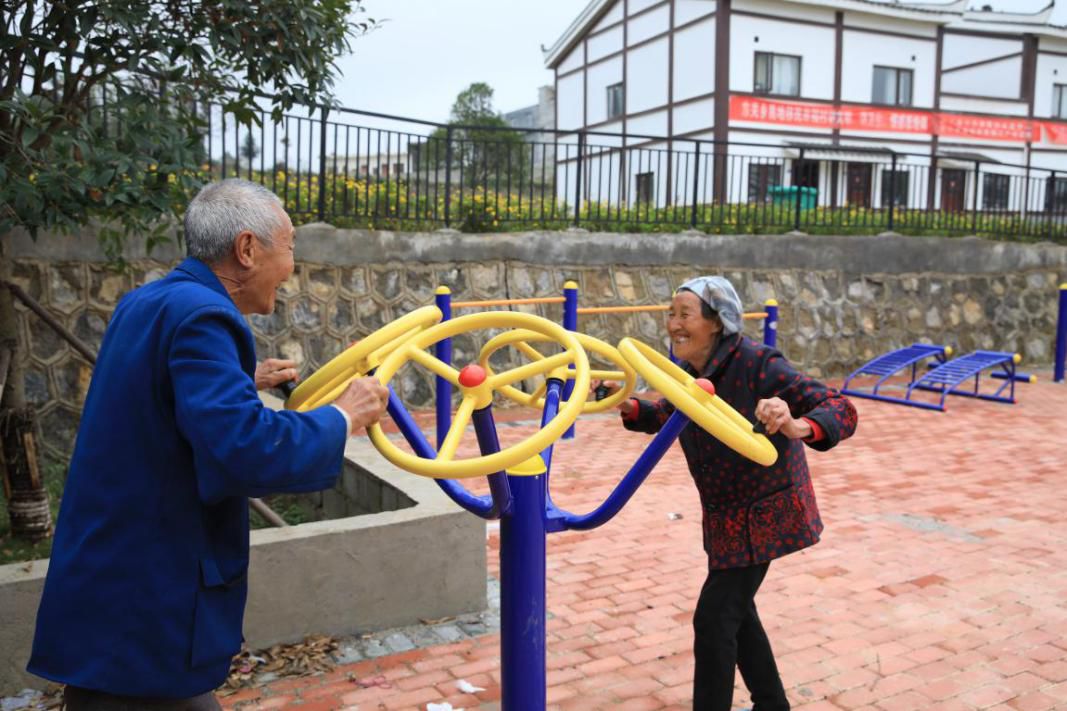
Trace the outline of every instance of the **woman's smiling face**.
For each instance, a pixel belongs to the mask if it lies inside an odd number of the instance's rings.
[[[679,291],[674,296],[667,316],[667,328],[675,358],[686,361],[699,372],[704,369],[722,330],[722,324],[716,316],[711,319],[705,318],[702,312],[702,302],[697,295],[689,291]]]

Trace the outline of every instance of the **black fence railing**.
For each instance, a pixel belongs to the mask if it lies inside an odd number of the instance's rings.
[[[453,126],[337,107],[287,115],[275,123],[265,111],[257,124],[239,124],[218,105],[202,105],[204,170],[214,177],[239,176],[271,186],[297,219],[329,221],[342,226],[403,229],[448,226],[470,231],[581,227],[592,229],[641,231],[697,229],[714,233],[752,233],[797,230],[815,233],[870,233],[973,234],[1004,239],[1067,241],[1067,162],[1062,170],[999,162],[977,153],[908,154],[870,147],[808,143],[761,144],[584,131],[532,130]]]

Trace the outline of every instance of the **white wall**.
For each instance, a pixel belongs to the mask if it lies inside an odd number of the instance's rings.
[[[609,54],[620,51],[623,46],[623,31],[621,26],[620,26],[590,38],[587,41],[588,59],[590,63],[595,61]]]
[[[844,24],[848,27],[861,27],[873,29],[885,32],[897,32],[911,35],[927,37],[935,41],[937,34],[936,26],[931,23],[923,23],[910,20],[858,12],[849,11],[844,14]],[[935,43],[931,42],[931,47]]]
[[[670,9],[668,5],[664,5],[627,21],[627,41],[631,46],[657,35],[667,32],[670,27]]]
[[[662,2],[662,0],[628,0],[628,11],[631,16],[645,9]],[[575,3],[579,5],[581,3]]]
[[[623,0],[616,0],[605,14],[592,29],[590,33],[593,33],[618,22],[623,18],[624,4]]]
[[[981,113],[1009,116],[1026,116],[1028,112],[1027,106],[1024,102],[1016,101],[1000,101],[993,99],[979,99],[942,96],[941,101],[941,110],[947,112],[960,111],[958,112]]]
[[[1065,150],[1056,153],[1044,151],[1036,151],[1031,153],[1031,167],[1057,171],[1063,175],[1060,177],[1067,177],[1067,146]]]
[[[558,120],[557,128],[566,129],[580,128],[583,124],[584,90],[584,71],[578,72],[558,79],[557,95],[556,99]]]
[[[1067,57],[1063,56],[1044,54],[1039,54],[1037,60],[1034,103],[1034,114],[1038,117],[1052,117],[1053,88],[1055,84],[1067,84]]]
[[[674,41],[674,102],[697,96],[714,92],[715,51],[715,19],[707,19],[676,33]]]
[[[563,74],[578,68],[584,63],[584,52],[583,43],[579,42],[575,46],[558,65],[557,73]]]
[[[622,57],[619,56],[590,67],[587,71],[588,75],[588,103],[587,118],[589,126],[607,120],[607,96],[606,87],[622,82]]]
[[[1010,99],[1016,99],[1020,97],[1022,57],[1016,57],[951,72],[943,72],[941,88],[942,92],[955,93]]]
[[[675,135],[687,133],[703,129],[710,128],[714,125],[714,99],[710,98],[675,107],[673,114],[673,128]]]
[[[943,68],[947,69],[1022,51],[1023,47],[1021,40],[1007,40],[954,34],[946,32],[943,45],[942,64]]]
[[[830,28],[792,23],[786,20],[772,20],[738,15],[731,18],[731,38],[730,85],[731,91],[750,92],[754,89],[754,62],[755,52],[765,52],[801,56],[801,78],[800,87],[801,97],[832,100],[834,75],[834,30]]]
[[[668,97],[667,93],[669,64],[668,50],[669,46],[667,38],[662,38],[636,49],[628,50],[627,61],[627,80],[626,101],[628,113],[639,112],[666,104]]]
[[[666,109],[641,116],[627,119],[627,134],[638,134],[656,137],[657,136],[667,136],[667,113]],[[638,139],[637,142],[643,142],[648,139]]]
[[[925,41],[846,30],[842,38],[842,102],[868,103],[872,101],[874,66],[883,66],[913,70],[913,107],[931,108],[933,104],[935,78],[936,44]]]
[[[714,12],[716,8],[716,2],[713,0],[675,0],[675,24],[679,25]]]

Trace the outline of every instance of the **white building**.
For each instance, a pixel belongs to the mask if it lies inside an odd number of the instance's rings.
[[[529,161],[536,181],[543,172],[551,179],[554,169],[553,158],[555,153],[554,146],[555,135],[552,131],[555,127],[556,112],[554,86],[543,86],[538,88],[538,103],[525,107],[504,113],[502,117],[511,126],[522,131],[523,139],[531,145],[529,152]]]
[[[409,170],[408,141],[401,144],[399,139],[394,150],[387,152],[375,152],[373,147],[360,152],[356,151],[346,155],[332,155],[328,157],[329,170],[334,174],[357,178],[374,178],[381,179],[392,178],[403,179]],[[368,133],[386,135],[387,132],[374,129],[367,129]]]
[[[889,204],[938,209],[1033,212],[1067,209],[1067,28],[1048,23],[1052,7],[1027,15],[968,10],[966,0],[940,3],[850,0],[592,0],[546,53],[545,64],[556,72],[557,129],[580,131],[559,138],[571,145],[560,156],[560,193],[574,195],[580,141],[584,199],[691,203],[695,193],[701,202],[762,202],[773,185],[797,185],[817,188],[819,205],[877,207]],[[624,148],[622,138],[587,133],[628,134]]]

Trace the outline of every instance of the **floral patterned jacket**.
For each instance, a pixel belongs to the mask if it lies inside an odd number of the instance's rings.
[[[826,451],[853,434],[857,424],[857,412],[849,400],[836,391],[797,371],[779,352],[738,334],[723,338],[702,374],[683,364],[691,375],[708,378],[715,386],[717,394],[753,423],[757,401],[776,396],[787,402],[794,417],[803,417],[812,423],[817,437],[806,441],[791,440],[780,434],[770,437],[779,454],[776,464],[765,468],[736,453],[694,424],[685,427],[679,438],[692,476],[698,489],[703,511],[703,539],[710,569],[737,568],[766,562],[815,544],[823,528],[804,452],[805,444],[818,451]],[[655,402],[636,400],[640,408],[623,422],[627,429],[655,434],[675,409],[666,399]]]

